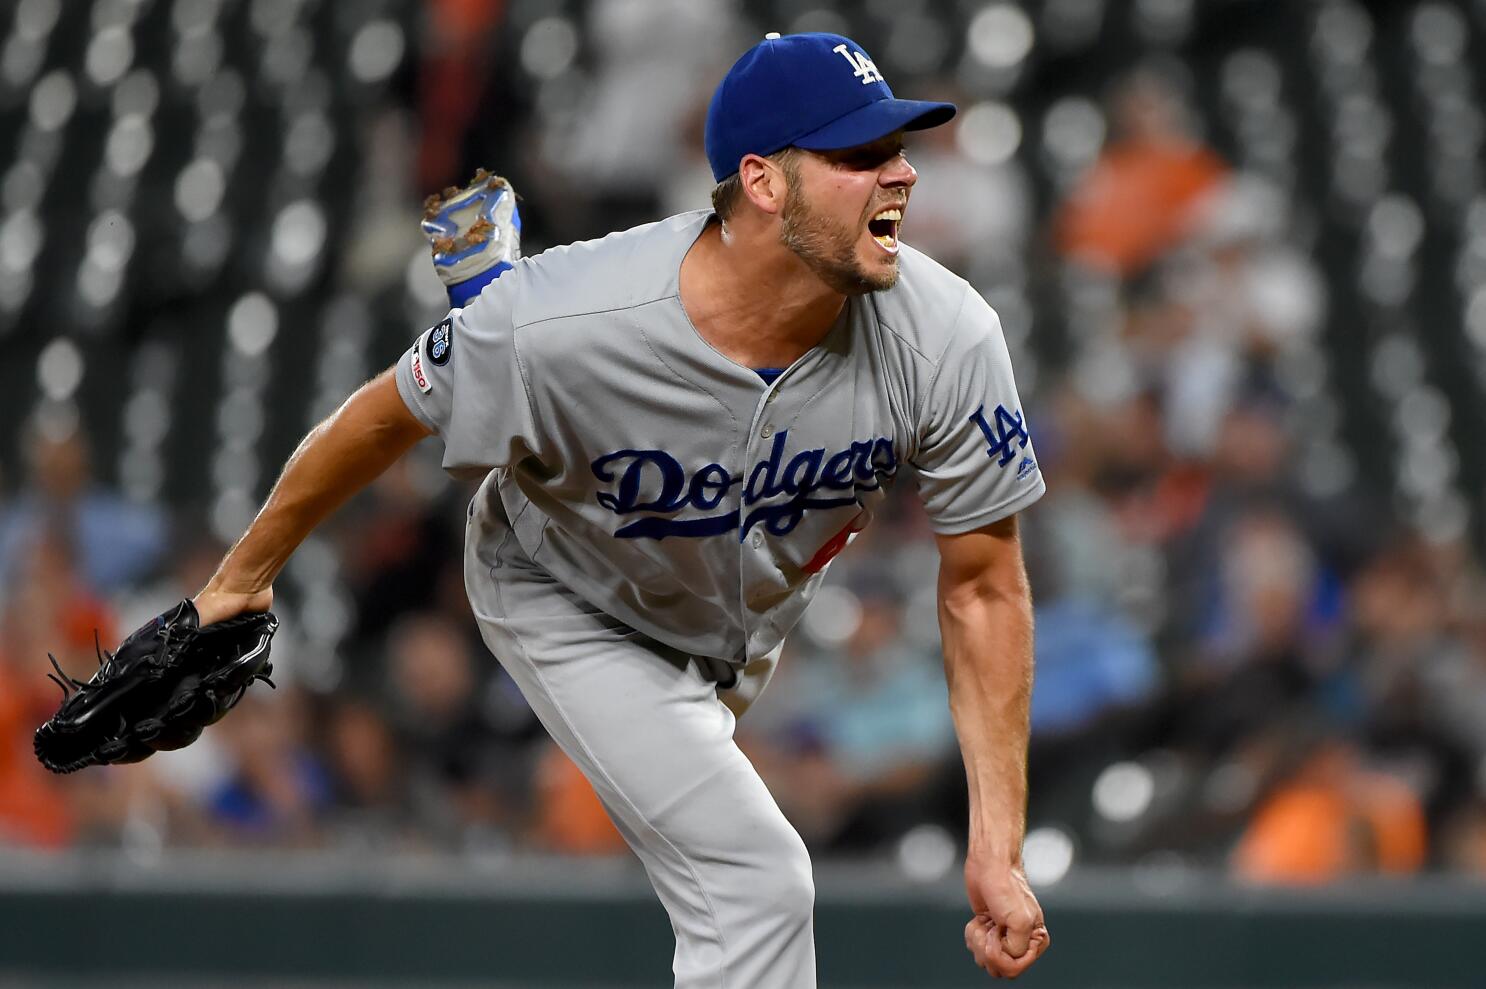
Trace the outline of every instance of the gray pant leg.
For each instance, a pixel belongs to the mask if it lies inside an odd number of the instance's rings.
[[[734,717],[688,657],[655,642],[587,604],[527,559],[514,538],[507,536],[493,558],[471,542],[466,551],[466,584],[482,634],[558,744],[584,772],[623,835],[641,860],[670,917],[676,939],[674,966],[676,989],[810,989],[816,985],[812,919],[814,887],[805,846],[733,739]]]

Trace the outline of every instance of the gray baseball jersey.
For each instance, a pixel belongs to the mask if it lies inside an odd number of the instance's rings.
[[[802,615],[830,560],[868,521],[900,467],[912,464],[933,529],[949,534],[974,530],[1026,508],[1044,492],[997,315],[969,284],[905,244],[895,288],[850,299],[825,339],[770,383],[707,345],[687,317],[679,296],[679,266],[710,216],[702,210],[527,258],[420,337],[396,368],[397,385],[410,410],[444,440],[446,470],[482,476],[491,471],[515,537],[530,558],[589,603],[646,635],[688,653],[742,664],[770,653]]]

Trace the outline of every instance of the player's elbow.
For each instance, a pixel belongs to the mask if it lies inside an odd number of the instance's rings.
[[[940,560],[938,587],[941,608],[953,613],[979,610],[990,604],[1010,604],[1030,607],[1030,588],[1016,528],[1015,516],[976,531],[939,538]]]
[[[1020,568],[989,568],[971,575],[957,574],[952,576],[941,572],[939,584],[939,597],[942,604],[954,610],[977,608],[989,603],[1003,603],[1022,604],[1030,601],[1030,590],[1025,571]]]

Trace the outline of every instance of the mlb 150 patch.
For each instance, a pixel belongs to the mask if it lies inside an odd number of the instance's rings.
[[[452,318],[447,317],[430,330],[427,347],[428,358],[431,363],[438,366],[443,366],[447,364],[451,354],[452,344]]]
[[[419,347],[413,347],[410,352],[410,369],[413,380],[421,392],[427,394],[431,392],[432,386],[423,369]]]

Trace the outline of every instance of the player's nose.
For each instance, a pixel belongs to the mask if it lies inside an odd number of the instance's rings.
[[[910,188],[916,183],[917,173],[904,154],[898,154],[881,171],[879,181],[880,185],[889,188]]]

